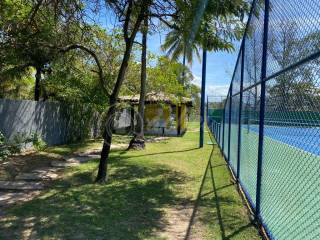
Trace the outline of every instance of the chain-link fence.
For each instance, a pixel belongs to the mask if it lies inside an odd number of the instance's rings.
[[[215,108],[208,100],[208,125],[215,137],[226,159],[251,205],[257,218],[263,225],[271,239],[320,239],[320,2],[316,0],[289,0],[285,1],[277,0],[260,0],[254,1],[241,47],[227,98],[223,102],[222,119],[219,123],[212,114]]]
[[[217,142],[222,143],[222,138],[221,125],[223,121],[223,116],[224,112],[223,107],[224,109],[224,102],[226,98],[226,96],[209,96],[207,99],[207,123],[210,128],[212,131]]]

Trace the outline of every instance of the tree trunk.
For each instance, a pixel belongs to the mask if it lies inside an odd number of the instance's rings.
[[[144,130],[144,113],[145,103],[146,91],[147,69],[147,45],[148,23],[148,19],[147,15],[144,19],[144,28],[142,32],[143,33],[142,38],[142,44],[141,65],[141,70],[140,95],[138,108],[138,112],[139,116],[137,118],[137,127],[136,125],[134,136],[129,145],[129,148],[136,149],[144,149],[145,147]]]
[[[104,140],[103,147],[101,152],[101,156],[100,160],[98,173],[95,181],[99,183],[103,183],[107,181],[107,161],[110,151],[114,121],[114,117],[116,109],[116,104],[120,89],[124,79],[130,57],[133,44],[133,40],[126,43],[126,47],[121,66],[120,67],[116,83],[112,93],[109,99],[109,103],[110,107],[109,107],[106,118],[106,123],[103,136]]]
[[[110,151],[112,139],[113,122],[114,120],[115,105],[111,104],[110,108],[109,108],[107,113],[106,124],[103,135],[104,140],[102,149],[98,172],[96,179],[96,182],[103,183],[107,181],[107,161]]]
[[[40,89],[41,73],[41,67],[37,67],[36,70],[35,79],[35,83],[34,98],[35,101],[39,101],[40,97]]]
[[[112,134],[114,122],[114,118],[116,109],[116,104],[120,89],[124,80],[126,71],[128,67],[128,65],[130,58],[135,37],[140,27],[142,20],[143,22],[143,17],[146,13],[150,4],[150,1],[143,1],[143,5],[139,15],[133,27],[129,38],[127,34],[129,24],[124,24],[124,34],[126,46],[124,54],[115,85],[112,93],[109,99],[109,103],[110,107],[107,113],[107,121],[105,127],[103,139],[104,137],[103,149],[102,147],[101,156],[100,160],[98,173],[96,178],[96,182],[101,183],[106,182],[107,178],[107,161],[110,151],[112,138]],[[128,11],[129,16],[130,18],[131,11]],[[128,20],[128,14],[125,19]]]
[[[183,59],[183,66],[182,79],[181,83],[184,87],[185,81],[185,74],[186,60],[186,46],[184,46]]]

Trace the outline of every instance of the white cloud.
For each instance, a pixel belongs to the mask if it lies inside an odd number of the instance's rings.
[[[229,88],[230,85],[208,85],[207,90],[206,88],[207,92],[207,95],[210,96],[227,96]]]
[[[194,74],[193,76],[194,78],[192,82],[193,84],[199,87],[201,87],[201,77],[197,75]]]

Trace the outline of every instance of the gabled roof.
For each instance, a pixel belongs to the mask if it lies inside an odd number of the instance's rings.
[[[156,93],[157,92],[146,93],[146,98],[145,103],[165,103],[173,105],[178,105],[179,103],[184,104],[188,106],[192,106],[192,102],[191,98],[181,97],[177,97],[172,94],[166,94],[162,92]],[[136,94],[137,95],[120,96],[118,99],[119,102],[129,102],[134,105],[139,103],[140,95]]]

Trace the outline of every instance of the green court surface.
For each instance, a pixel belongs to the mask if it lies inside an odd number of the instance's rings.
[[[320,157],[316,154],[304,150],[305,146],[299,148],[277,139],[285,139],[280,135],[283,130],[275,127],[271,135],[264,137],[262,169],[261,196],[261,215],[268,230],[272,233],[271,237],[275,239],[319,239],[320,233],[320,227],[314,223],[319,221],[320,217],[320,180],[319,176],[320,168]],[[243,126],[241,134],[240,169],[240,181],[247,195],[253,206],[255,205],[258,146],[258,132]],[[236,156],[237,146],[236,139],[230,138],[230,163],[236,171],[236,162],[234,158]],[[231,125],[231,132],[238,129],[236,125]]]

